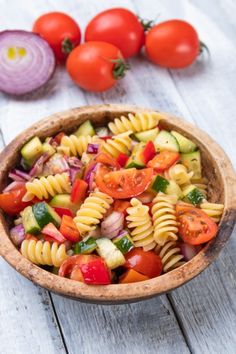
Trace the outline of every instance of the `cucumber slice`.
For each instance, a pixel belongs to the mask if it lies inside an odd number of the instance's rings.
[[[155,145],[158,151],[161,151],[166,150],[179,152],[179,146],[177,141],[175,137],[168,132],[164,130],[162,130],[157,136],[154,142]]]
[[[141,132],[134,134],[137,139],[142,142],[154,141],[156,138],[159,131],[158,127],[153,129],[149,130],[142,132]]]
[[[45,142],[45,143],[42,144],[42,153],[49,153],[47,154],[51,157],[55,152],[56,154],[56,151],[50,144]]]
[[[25,208],[22,214],[22,222],[24,227],[25,233],[34,234],[34,235],[39,233],[41,229],[37,221],[36,220],[32,210],[32,208],[33,207],[29,206]]]
[[[42,145],[43,147],[43,145],[38,137],[33,137],[29,142],[25,144],[21,150],[21,154],[23,158],[27,165],[31,167],[38,157],[42,154],[43,150]]]
[[[158,192],[162,191],[161,192],[165,193],[166,189],[169,184],[169,181],[163,177],[159,175],[156,176],[151,188],[155,191]]]
[[[90,237],[86,240],[84,240],[77,243],[76,244],[74,248],[74,253],[77,254],[89,254],[93,252],[97,247],[97,245],[96,240],[92,237]]]
[[[171,133],[176,139],[179,145],[180,151],[180,152],[187,153],[195,151],[197,149],[197,145],[194,143],[192,141],[181,134],[175,131],[171,131]]]
[[[200,190],[196,187],[194,185],[190,185],[190,186],[185,187],[183,191],[183,195],[184,195],[186,201],[191,203],[195,205],[198,205],[203,201],[204,197]]]
[[[78,128],[74,134],[75,135],[78,137],[81,136],[93,136],[95,135],[95,131],[90,121],[91,120],[86,120],[85,122],[81,124],[79,128]]]
[[[123,265],[125,263],[125,259],[122,253],[114,244],[110,239],[106,238],[99,238],[101,239],[97,239],[96,244],[97,242],[97,251],[100,256],[104,259],[107,265],[110,269],[114,269],[118,267]]]
[[[178,199],[182,199],[183,197],[183,193],[181,189],[178,184],[174,181],[173,180],[169,180],[169,184],[168,184],[166,189],[165,192],[166,194],[170,195],[174,195],[178,197]]]
[[[197,151],[190,153],[182,153],[181,156],[181,161],[185,167],[189,170],[187,171],[193,171],[194,173],[192,177],[194,179],[198,179],[202,177],[201,168],[201,157],[199,149],[198,151]]]
[[[134,244],[128,233],[120,237],[113,239],[113,242],[120,251],[124,254],[130,251],[134,246]]]
[[[34,204],[32,208],[34,216],[40,227],[42,228],[48,224],[48,223],[52,222],[56,227],[60,226],[61,222],[61,219],[59,215],[54,211],[52,207],[45,202],[39,202],[41,203]]]
[[[50,206],[54,207],[65,208],[72,210],[75,214],[79,208],[81,203],[78,204],[71,202],[71,199],[70,194],[59,194],[55,196],[54,196],[50,202]]]
[[[143,155],[143,151],[146,145],[145,143],[141,142],[135,146],[130,157],[127,162],[125,168],[135,168],[140,169],[145,167],[145,165]]]

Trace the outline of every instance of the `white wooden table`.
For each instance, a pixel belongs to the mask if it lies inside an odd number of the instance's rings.
[[[36,286],[18,274],[4,261],[0,259],[0,354],[100,353],[104,354],[117,353],[219,353],[236,354],[236,242],[234,234],[216,262],[202,274],[186,285],[169,294],[140,303],[128,305],[104,306],[84,304],[57,296]],[[235,19],[236,5],[235,0],[132,0],[40,0],[36,1],[18,0],[0,0],[0,29],[30,29],[35,18],[44,12],[56,10],[67,12],[77,19],[83,28],[88,20],[99,11],[112,6],[123,6],[131,9],[145,18],[154,18],[159,14],[158,21],[173,18],[182,18],[188,20],[198,29],[201,39],[208,44],[211,54],[211,60],[205,57],[186,70],[166,70],[155,67],[142,56],[131,61],[133,69],[127,75],[114,89],[102,94],[85,93],[73,85],[63,68],[58,69],[52,81],[38,92],[21,98],[15,99],[0,94],[0,111],[1,145],[7,144],[14,136],[37,120],[55,112],[82,105],[101,103],[126,103],[155,108],[173,113],[193,122],[206,131],[221,144],[236,166],[236,116],[235,112],[236,102],[236,23]]]

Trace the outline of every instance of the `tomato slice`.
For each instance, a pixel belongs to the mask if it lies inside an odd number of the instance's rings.
[[[178,152],[170,151],[165,150],[167,151],[162,151],[151,160],[148,162],[147,166],[152,168],[156,170],[157,172],[161,172],[169,168],[180,159],[180,155]]]
[[[97,170],[95,181],[100,191],[101,191],[116,199],[124,199],[139,195],[147,189],[152,179],[153,175],[153,169],[147,168],[140,170],[133,168],[125,170],[116,171],[110,172],[101,167]]]
[[[133,269],[138,272],[150,278],[156,277],[160,275],[162,271],[162,262],[160,256],[155,253],[156,252],[150,251],[143,251],[143,249],[139,248],[133,248],[132,250],[128,252],[125,256],[126,262],[123,266],[130,269]]]
[[[100,153],[96,156],[95,161],[103,164],[107,166],[110,166],[115,168],[118,169],[120,168],[120,166],[116,159],[115,159],[109,155],[103,152]]]
[[[0,196],[0,208],[2,208],[7,214],[11,215],[15,215],[22,211],[27,206],[33,204],[30,202],[23,202],[22,199],[26,192],[26,190],[25,186],[22,186],[15,190],[13,190],[9,192],[1,193]]]
[[[199,245],[207,242],[215,237],[218,231],[218,227],[216,223],[203,211],[199,209],[192,206],[188,206],[185,204],[180,204],[176,206],[176,211],[177,217],[180,223],[179,228],[179,234],[183,241],[189,244],[194,245]]]
[[[133,269],[130,269],[122,275],[119,279],[119,283],[121,284],[130,283],[138,282],[146,280],[150,279],[149,278],[149,277],[138,272]]]

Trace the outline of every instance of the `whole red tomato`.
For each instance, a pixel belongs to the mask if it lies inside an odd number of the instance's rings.
[[[127,58],[136,55],[144,44],[145,36],[143,27],[135,14],[128,10],[123,8],[114,8],[101,12],[90,21],[86,28],[85,35],[85,41],[102,41],[113,44],[120,49],[124,58]]]
[[[126,67],[119,49],[113,45],[103,42],[95,42],[91,41],[83,44],[75,48],[70,54],[67,60],[66,66],[69,74],[76,84],[85,90],[97,92],[107,90],[115,84],[117,79],[122,78],[125,74]]]
[[[33,31],[41,35],[49,44],[53,50],[56,57],[59,62],[63,62],[67,57],[71,50],[80,43],[81,37],[81,32],[79,27],[77,23],[68,15],[63,13],[57,12],[50,12],[39,17],[35,22],[33,26]]]
[[[170,20],[156,25],[146,34],[145,47],[148,58],[154,63],[161,66],[171,68],[183,68],[193,63],[200,51],[200,44],[197,32],[189,23],[181,20]]]

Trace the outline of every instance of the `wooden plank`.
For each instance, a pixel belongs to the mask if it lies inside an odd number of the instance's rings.
[[[110,354],[111,352],[116,354],[143,353],[147,352],[151,354],[159,352],[164,354],[181,353],[189,353],[188,349],[179,328],[171,307],[165,296],[139,303],[126,305],[111,305],[107,306],[88,304],[84,304],[59,297],[55,294],[53,297],[57,310],[64,336],[68,347],[69,353],[74,354],[78,353],[78,349],[82,353],[91,354],[95,353],[100,354]]]

